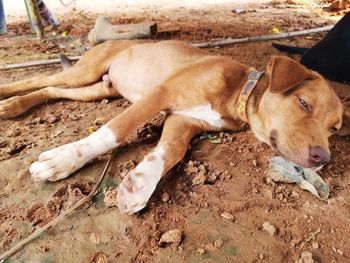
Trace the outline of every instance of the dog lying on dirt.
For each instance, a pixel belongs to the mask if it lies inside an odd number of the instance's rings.
[[[40,182],[62,180],[91,160],[122,144],[129,133],[162,110],[167,116],[159,143],[123,180],[119,187],[118,194],[119,209],[124,213],[134,213],[144,208],[161,178],[182,159],[193,136],[204,131],[241,130],[248,122],[257,139],[270,145],[284,157],[300,166],[307,167],[318,167],[330,161],[328,137],[341,127],[343,107],[339,99],[328,83],[322,76],[287,57],[277,56],[271,58],[264,74],[226,57],[212,55],[179,41],[165,41],[156,43],[144,41],[110,41],[97,46],[86,53],[73,67],[47,77],[36,77],[0,86],[0,97],[7,99],[0,101],[0,116],[4,118],[16,116],[36,105],[51,99],[63,98],[82,101],[90,101],[105,98],[122,96],[134,103],[129,108],[88,137],[42,153],[36,162],[29,167],[33,180]],[[13,95],[29,92],[25,95],[15,96]]]
[[[273,43],[273,47],[281,51],[297,54],[302,54],[301,63],[308,68],[316,71],[328,79],[344,83],[350,83],[350,11],[340,20],[336,24],[328,34],[319,42],[311,48],[303,48],[284,45]]]

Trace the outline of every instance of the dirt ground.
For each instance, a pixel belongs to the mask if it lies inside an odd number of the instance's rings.
[[[226,132],[195,137],[186,156],[161,182],[145,210],[133,216],[121,215],[116,207],[107,207],[104,201],[104,190],[108,188],[112,193],[124,175],[131,169],[155,146],[161,131],[161,118],[156,118],[140,128],[131,136],[130,144],[119,150],[98,195],[91,204],[80,209],[33,241],[13,256],[9,262],[294,262],[299,260],[303,252],[310,252],[316,262],[350,262],[350,211],[349,206],[350,186],[350,138],[335,136],[331,138],[332,161],[320,173],[332,190],[328,202],[321,201],[295,185],[272,183],[265,176],[269,156],[274,156],[273,151],[258,142],[250,131],[239,133]],[[108,156],[103,156],[80,170],[68,179],[54,183],[37,184],[30,178],[28,168],[41,152],[87,136],[92,128],[96,129],[103,123],[125,110],[130,104],[122,99],[88,103],[67,101],[52,102],[36,107],[23,116],[10,120],[0,120],[0,253],[4,252],[70,206],[90,191],[103,169]],[[238,7],[234,3],[192,8],[181,7],[162,9],[152,6],[131,12],[117,12],[109,14],[114,23],[126,23],[150,20],[157,21],[160,31],[156,39],[177,39],[192,42],[200,42],[223,37],[242,37],[268,34],[274,26],[284,32],[334,24],[334,14],[315,5],[292,5],[276,1],[270,3],[238,4],[246,12],[238,14],[231,11]],[[12,63],[38,59],[55,58],[61,52],[70,55],[79,55],[90,46],[86,42],[86,36],[98,14],[73,9],[69,16],[58,16],[61,24],[56,35],[49,33],[46,40],[39,43],[31,33],[27,22],[12,22],[8,24],[8,34],[0,37],[0,53],[1,63]],[[271,56],[280,53],[271,48],[271,41],[208,49],[208,52],[229,56],[262,70]],[[60,70],[60,66],[47,66],[29,69],[2,71],[0,75],[0,84],[40,74],[49,74]],[[161,234],[177,228],[182,234],[182,241],[179,246],[159,245]],[[301,37],[281,40],[280,42],[304,46],[310,46],[322,38],[323,33]]]

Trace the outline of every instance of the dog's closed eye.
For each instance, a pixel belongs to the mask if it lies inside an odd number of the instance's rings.
[[[311,112],[312,108],[306,101],[299,97],[298,98],[299,102],[301,106],[303,109],[304,110],[307,112]]]
[[[338,131],[338,128],[334,126],[330,128],[331,133],[334,133]]]

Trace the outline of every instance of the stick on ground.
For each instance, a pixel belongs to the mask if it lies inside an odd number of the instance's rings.
[[[38,229],[26,238],[18,243],[13,247],[0,256],[0,263],[1,263],[5,262],[3,261],[8,258],[19,250],[33,240],[39,236],[46,230],[52,226],[53,226],[63,219],[69,214],[86,202],[93,198],[105,177],[111,161],[115,154],[116,150],[113,150],[98,181],[97,182],[91,192],[85,197],[81,199],[75,204],[71,207],[55,218],[41,228]]]
[[[284,32],[276,34],[265,35],[250,37],[233,39],[229,38],[216,41],[199,43],[194,43],[191,45],[199,48],[203,48],[216,47],[235,44],[242,43],[251,42],[272,40],[285,38],[298,36],[328,31],[334,27],[332,26],[326,26],[322,27],[310,29],[292,32]],[[59,59],[52,59],[48,60],[31,61],[22,63],[5,65],[0,66],[0,70],[18,69],[19,68],[31,67],[45,65],[61,63]],[[74,57],[69,57],[70,60],[79,60],[81,56],[76,56]]]

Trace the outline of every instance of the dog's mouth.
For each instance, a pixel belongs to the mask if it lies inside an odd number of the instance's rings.
[[[312,167],[309,162],[305,162],[298,160],[296,160],[287,156],[281,150],[278,144],[278,134],[277,130],[273,129],[274,130],[271,130],[269,138],[270,144],[270,145],[277,153],[279,155],[290,162],[294,165],[298,167],[308,168]]]

